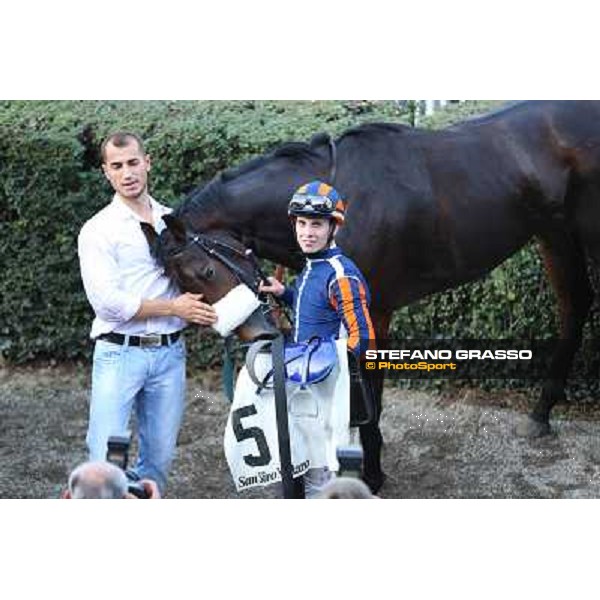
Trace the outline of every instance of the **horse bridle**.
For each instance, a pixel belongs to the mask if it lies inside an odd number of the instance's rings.
[[[184,251],[191,245],[196,245],[209,255],[223,264],[232,273],[239,283],[248,286],[261,302],[261,311],[266,318],[273,312],[273,307],[269,302],[266,294],[259,291],[259,287],[261,283],[269,284],[268,277],[261,268],[252,250],[248,248],[239,249],[209,235],[196,232],[190,232],[186,230],[186,244],[168,253],[169,257]],[[252,268],[252,276],[250,277],[229,258],[219,251],[219,248],[230,252],[241,259],[249,262]],[[273,299],[278,306],[281,313],[292,326],[293,321],[284,302],[279,297],[272,295]]]
[[[241,250],[217,238],[201,233],[186,230],[186,243],[167,254],[170,256],[184,252],[191,245],[195,245],[212,257],[222,263],[234,276],[240,284],[245,284],[257,295],[259,295],[258,286],[262,282],[268,283],[268,279],[262,271],[250,249]],[[252,268],[252,276],[248,277],[247,273],[225,254],[224,251],[228,252],[241,259],[249,262]]]

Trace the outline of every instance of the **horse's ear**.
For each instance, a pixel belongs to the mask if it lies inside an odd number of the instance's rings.
[[[186,239],[186,228],[184,223],[179,219],[171,215],[167,214],[162,217],[165,224],[167,228],[173,235],[176,241],[180,243],[185,243]]]
[[[239,240],[245,248],[251,250],[254,254],[258,254],[257,248],[260,244],[254,236],[245,235],[241,235]]]
[[[154,255],[156,247],[156,243],[158,238],[158,234],[157,233],[152,225],[146,222],[140,222],[141,229],[146,238],[152,254]]]

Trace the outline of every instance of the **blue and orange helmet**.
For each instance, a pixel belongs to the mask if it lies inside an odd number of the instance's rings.
[[[345,216],[345,202],[337,190],[330,185],[326,183],[316,180],[305,184],[297,189],[288,205],[288,215],[291,217],[303,216],[311,218],[327,218],[335,220],[339,226],[343,224]]]

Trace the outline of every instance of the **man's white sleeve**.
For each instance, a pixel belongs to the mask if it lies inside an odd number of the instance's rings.
[[[113,251],[108,240],[103,236],[84,227],[78,236],[78,247],[81,275],[87,297],[97,316],[105,321],[123,323],[129,321],[137,312],[142,304],[142,297],[128,293],[119,287],[119,268]]]

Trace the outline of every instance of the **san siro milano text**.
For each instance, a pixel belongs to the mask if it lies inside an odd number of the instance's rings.
[[[238,479],[240,489],[258,485],[265,486],[281,479],[281,469],[278,467],[274,469],[259,471],[249,476],[239,476]],[[310,465],[310,460],[307,459],[293,467],[293,475],[296,476],[306,471]]]

